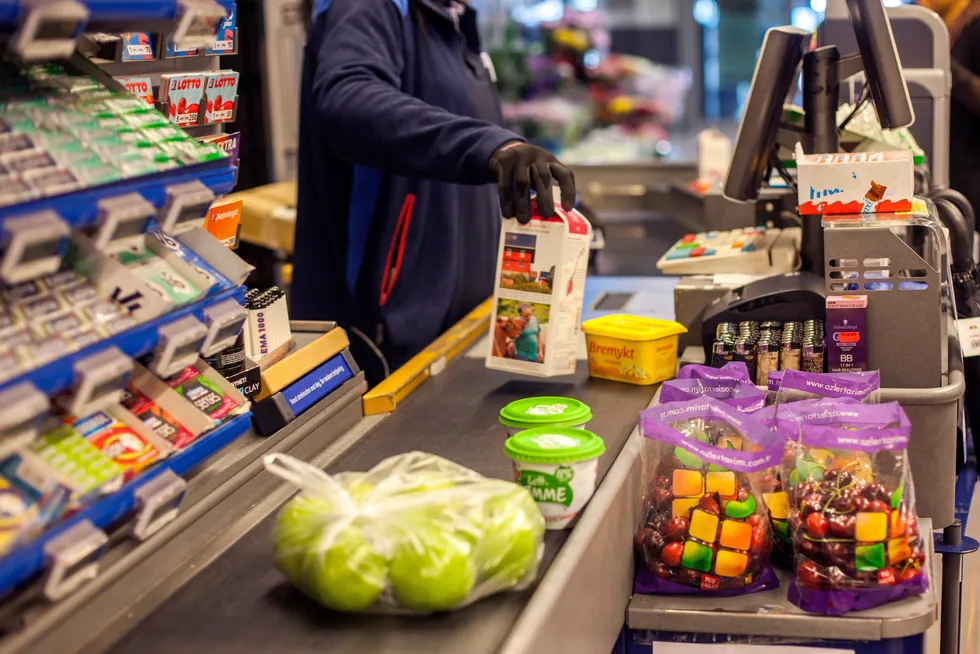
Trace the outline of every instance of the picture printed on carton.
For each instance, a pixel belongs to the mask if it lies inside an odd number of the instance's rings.
[[[499,298],[496,305],[492,351],[494,357],[510,359],[532,363],[543,363],[547,344],[547,331],[551,308],[549,304]]]

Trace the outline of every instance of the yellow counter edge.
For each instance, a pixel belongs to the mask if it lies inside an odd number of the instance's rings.
[[[363,397],[363,412],[365,416],[382,414],[394,411],[398,403],[430,377],[433,364],[443,365],[447,361],[457,356],[482,335],[486,333],[493,304],[492,297],[477,307],[423,350]]]

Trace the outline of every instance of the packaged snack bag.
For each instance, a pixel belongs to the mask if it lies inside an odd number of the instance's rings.
[[[697,364],[690,364],[682,367],[678,372],[676,379],[706,379],[711,380],[734,379],[751,383],[752,382],[747,365],[743,362],[738,362],[732,361],[727,363],[720,368],[715,368],[710,366]]]
[[[412,452],[388,458],[367,472],[330,475],[309,464],[280,453],[265,456],[265,468],[300,489],[300,494],[281,508],[273,530],[273,557],[277,568],[305,594],[330,609],[347,612],[390,612],[423,614],[457,609],[500,591],[524,589],[534,580],[543,551],[544,520],[529,492],[515,483],[487,478],[447,460],[429,454]]]
[[[785,370],[778,382],[775,401],[777,405],[804,400],[820,398],[848,398],[868,403],[878,403],[880,396],[880,377],[878,371],[835,373],[817,373],[795,370]]]
[[[794,423],[798,426],[799,439],[789,466],[782,473],[787,482],[790,530],[794,545],[796,578],[788,594],[791,601],[805,611],[838,616],[922,593],[928,588],[923,541],[919,532],[914,506],[914,494],[907,454],[910,424],[899,403],[869,405],[854,401],[822,400],[788,404],[777,411],[779,430],[790,432]]]
[[[710,397],[655,407],[640,414],[640,430],[645,439],[642,454],[645,484],[645,514],[634,541],[644,565],[635,577],[635,593],[674,594],[706,592],[723,595],[734,595],[775,588],[778,584],[769,564],[772,539],[762,495],[766,487],[765,473],[779,462],[784,448],[780,437],[747,415]]]
[[[749,382],[732,379],[675,379],[663,383],[661,388],[660,403],[665,404],[705,397],[710,397],[720,400],[724,403],[735,408],[744,413],[751,413],[765,407],[766,393]]]

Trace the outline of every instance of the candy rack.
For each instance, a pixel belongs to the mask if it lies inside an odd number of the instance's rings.
[[[17,365],[0,373],[0,459],[36,447],[38,435],[60,418],[59,410],[118,410],[120,387],[131,378],[134,359],[168,372],[185,360],[206,373],[210,370],[196,357],[244,315],[243,262],[192,250],[180,240],[193,229],[196,243],[212,237],[198,227],[210,202],[232,190],[237,169],[216,145],[203,144],[168,127],[166,117],[128,95],[124,86],[110,76],[114,66],[149,66],[151,76],[187,69],[209,70],[218,66],[218,54],[189,58],[138,63],[106,62],[107,73],[75,50],[85,32],[119,33],[134,29],[176,36],[203,48],[217,39],[216,28],[234,14],[234,4],[225,0],[144,0],[126,5],[104,0],[67,1],[55,3],[0,0],[0,64],[20,73],[25,94],[15,99],[0,93],[0,144],[21,143],[25,152],[1,158],[0,173],[24,192],[15,199],[0,197],[0,275],[5,303],[30,284],[55,298],[55,286],[33,281],[58,270],[82,280],[79,284],[120,313],[116,330],[92,322],[84,340],[73,337],[56,350],[16,350],[10,357]],[[142,542],[159,534],[177,515],[194,470],[249,429],[249,403],[229,386],[222,390],[235,408],[218,420],[205,417],[206,428],[187,445],[169,448],[145,468],[127,474],[116,490],[108,490],[39,528],[0,543],[0,589],[7,597],[0,614],[63,600],[99,575],[102,561],[122,541]],[[129,268],[117,260],[134,240],[155,246],[144,251],[165,278],[175,279],[189,295],[181,300],[160,290],[129,292],[157,284],[135,263]],[[35,185],[36,171],[10,167],[28,159],[44,162],[39,170],[62,177],[59,187]],[[56,295],[63,311],[73,315],[82,312],[63,295]],[[32,413],[21,407],[20,397],[36,400],[42,407]],[[196,136],[217,136],[220,125],[196,128]],[[69,113],[89,132],[66,129]],[[9,304],[20,320],[31,321],[20,304]],[[29,321],[24,332],[40,339],[37,325]],[[106,175],[87,178],[82,172],[94,168]]]

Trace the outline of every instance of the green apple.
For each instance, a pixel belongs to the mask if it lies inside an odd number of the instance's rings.
[[[470,554],[471,548],[467,541],[453,534],[430,528],[422,528],[403,534],[396,546],[390,566],[390,577],[393,590],[400,604],[407,609],[430,612],[449,610],[458,606],[468,597],[476,582],[476,573]]]
[[[313,550],[322,533],[322,525],[334,511],[330,503],[320,498],[301,494],[292,499],[280,510],[273,527],[274,561],[278,569],[289,579],[295,581],[303,578],[303,567],[307,552]]]
[[[280,571],[299,588],[328,608],[340,611],[362,611],[375,603],[385,587],[387,579],[387,562],[372,546],[365,537],[360,528],[353,524],[347,524],[334,533],[338,519],[327,502],[301,495],[290,502],[279,514],[273,532],[275,562]]]
[[[517,489],[520,491],[488,500],[486,509],[487,515],[483,536],[476,545],[474,559],[482,579],[495,581],[509,588],[521,582],[536,565],[544,530],[543,519],[534,501],[525,489]]]

